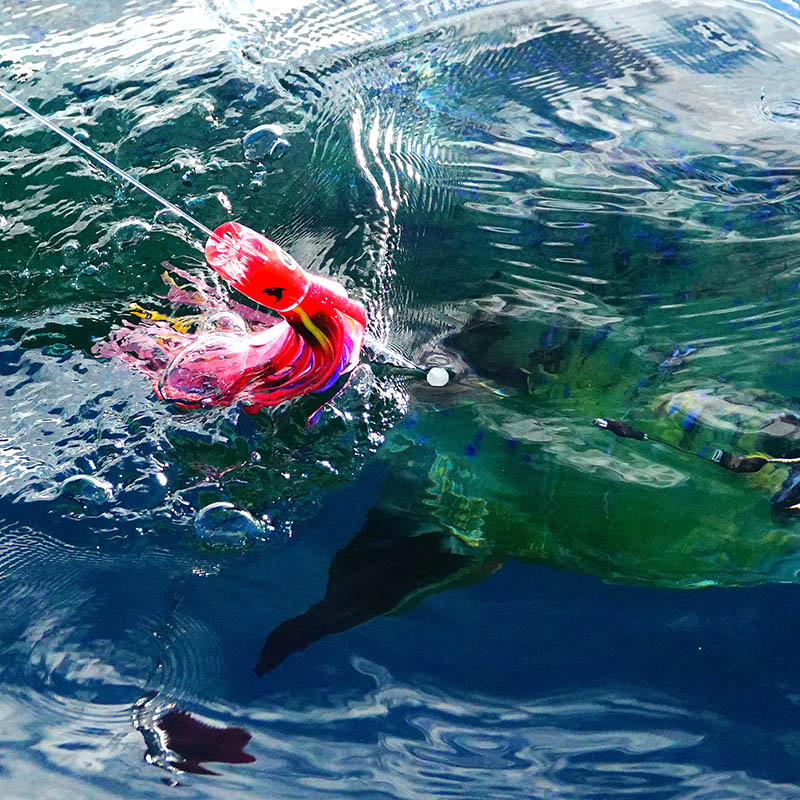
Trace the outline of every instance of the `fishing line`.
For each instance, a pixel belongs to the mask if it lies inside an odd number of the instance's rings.
[[[222,244],[226,244],[225,238],[210,229],[195,218],[150,188],[121,168],[98,153],[93,149],[67,132],[55,123],[37,112],[2,88],[0,86],[0,96],[33,118],[104,167],[141,191],[174,214],[200,231],[208,237]],[[259,258],[263,255],[245,241],[239,242],[239,249],[244,250],[250,255]]]
[[[224,239],[192,216],[147,186],[127,172],[66,131],[58,125],[39,113],[0,86],[0,96],[78,149],[83,153],[108,170],[141,191],[178,217],[193,226],[207,236],[224,244]],[[425,375],[429,383],[434,386],[442,386],[449,382],[449,373],[442,367],[427,368],[411,361],[401,354],[388,347],[371,335],[365,334],[364,343],[374,351],[388,358],[394,366]],[[244,241],[242,247],[257,258],[261,255]]]
[[[149,196],[157,202],[211,238],[221,241],[221,237],[217,236],[210,229],[128,173],[64,130],[52,121],[40,114],[18,99],[0,87],[0,96],[8,101],[24,112],[29,115],[103,166],[118,176]]]

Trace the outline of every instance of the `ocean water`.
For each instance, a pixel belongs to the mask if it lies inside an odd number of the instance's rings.
[[[749,474],[713,464],[715,451],[791,460],[800,456],[800,154],[800,11],[792,2],[584,2],[161,0],[96,2],[0,0],[0,84],[212,228],[231,218],[268,233],[310,270],[336,278],[368,308],[374,346],[309,427],[313,398],[250,416],[237,407],[187,411],[160,402],[144,376],[96,352],[114,331],[150,313],[184,317],[197,309],[170,306],[163,274],[211,279],[196,232],[9,106],[0,108],[0,790],[3,798],[217,797],[292,798],[800,798],[800,661],[798,599],[800,471],[793,463],[772,462]],[[441,389],[397,365],[401,358],[423,367],[446,366],[452,379]],[[637,426],[650,440],[622,439],[593,423],[599,417]]]

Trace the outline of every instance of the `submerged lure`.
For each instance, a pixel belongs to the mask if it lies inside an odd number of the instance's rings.
[[[332,280],[305,272],[290,255],[268,238],[236,222],[226,222],[213,231],[0,87],[0,95],[115,174],[130,183],[208,236],[204,250],[207,263],[231,286],[249,298],[277,312],[282,319],[252,313],[250,328],[237,314],[213,315],[193,333],[186,332],[166,317],[144,314],[144,321],[131,328],[122,328],[94,350],[102,356],[119,356],[150,376],[158,397],[188,407],[242,403],[250,413],[309,392],[323,392],[358,364],[367,321],[364,307],[349,298],[341,285]]]

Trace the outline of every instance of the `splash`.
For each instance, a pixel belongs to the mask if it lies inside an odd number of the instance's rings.
[[[277,311],[284,320],[250,332],[243,323],[223,326],[201,324],[197,333],[188,333],[164,316],[117,340],[117,348],[97,347],[99,355],[135,355],[135,364],[150,376],[159,397],[189,407],[242,403],[252,413],[308,392],[323,392],[357,364],[367,318],[363,307],[349,299],[344,289],[332,280],[306,275],[294,259],[271,240],[238,223],[228,222],[213,231],[153,190],[0,87],[0,96],[103,166],[209,237],[205,247],[206,260],[229,284],[253,300]]]

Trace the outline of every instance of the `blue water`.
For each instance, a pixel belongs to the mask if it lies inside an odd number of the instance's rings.
[[[9,107],[0,109],[0,735],[0,794],[4,798],[214,797],[477,798],[798,798],[800,683],[797,615],[800,521],[769,502],[798,479],[791,467],[770,467],[754,476],[733,475],[697,458],[717,448],[796,457],[793,426],[800,390],[797,350],[800,13],[794,3],[562,4],[452,2],[64,2],[0,0],[0,83],[211,227],[231,217],[266,232],[310,269],[337,278],[370,309],[370,334],[417,364],[449,366],[452,386],[440,391],[393,368],[375,350],[310,429],[303,401],[253,418],[236,408],[184,412],[159,403],[145,377],[91,353],[129,315],[130,303],[170,314],[161,277],[164,261],[209,279],[194,233]],[[235,505],[244,545],[214,549],[215,528],[201,510],[219,501]],[[615,439],[590,420],[622,416],[679,448]],[[243,730],[227,748],[202,725]],[[182,719],[189,742],[165,735],[169,720]]]

